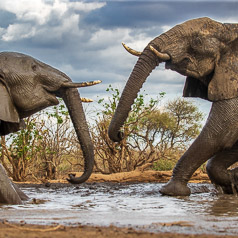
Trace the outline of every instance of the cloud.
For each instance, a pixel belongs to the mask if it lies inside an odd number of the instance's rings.
[[[39,25],[43,25],[48,23],[52,18],[52,16],[56,17],[59,19],[67,15],[67,13],[71,11],[88,12],[103,7],[106,3],[95,3],[75,2],[71,2],[68,0],[55,0],[51,1],[43,0],[36,0],[32,1],[26,0],[2,0],[0,3],[0,9],[10,12],[16,15],[17,19],[23,21],[33,21]]]
[[[22,39],[29,38],[35,35],[36,29],[29,24],[12,24],[10,25],[9,25],[7,30],[2,30],[1,34],[2,36],[2,40],[5,41],[11,41],[17,39]]]
[[[101,95],[106,97],[105,91],[109,84],[122,90],[138,58],[127,53],[121,45],[122,41],[136,50],[142,51],[149,41],[172,27],[189,19],[206,16],[222,22],[238,22],[237,12],[238,6],[237,2],[186,1],[104,1],[56,0],[0,0],[0,51],[16,51],[28,54],[61,70],[66,73],[75,81],[87,81],[99,79],[103,81],[101,85],[80,89],[82,96],[96,98]],[[169,97],[181,96],[185,78],[177,73],[165,70],[162,65],[153,71],[142,89],[154,96],[164,90]]]
[[[46,1],[48,0],[36,0],[32,1],[26,0],[2,0],[0,3],[0,10],[15,14],[17,21],[8,25],[3,33],[1,33],[1,37],[3,41],[18,41],[19,39],[23,39],[37,37],[43,35],[48,36],[50,32],[53,37],[54,35],[54,39],[61,39],[62,35],[66,34],[71,31],[78,34],[78,27],[80,19],[80,13],[85,12],[89,12],[96,9],[103,7],[106,3],[93,3],[75,2],[71,2],[67,0],[61,1],[63,0]]]
[[[103,8],[99,8],[86,16],[84,20],[86,24],[93,24],[103,28],[108,28],[110,29],[120,27],[126,27],[140,31],[141,29],[145,30],[154,26],[160,27],[164,25],[171,26],[180,23],[189,19],[207,16],[212,18],[219,19],[225,16],[236,17],[237,15],[238,6],[236,1],[221,1],[219,2],[211,1],[206,2],[204,1],[141,1],[137,2],[133,1],[107,1],[107,7]]]

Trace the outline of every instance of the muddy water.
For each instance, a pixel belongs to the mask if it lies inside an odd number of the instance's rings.
[[[103,226],[107,226],[111,224],[118,226],[129,226],[154,232],[165,231],[184,233],[191,233],[229,234],[233,235],[238,234],[238,197],[230,195],[218,195],[212,185],[190,184],[193,194],[189,197],[173,197],[161,196],[158,191],[162,184],[154,183],[126,184],[98,183],[93,184],[84,184],[79,186],[75,186],[67,184],[53,184],[49,187],[42,185],[22,185],[21,188],[30,198],[35,198],[39,204],[32,204],[28,202],[20,206],[0,206],[0,219],[7,219],[8,221],[17,222],[24,221],[28,223],[39,224],[50,224],[54,223],[68,225],[79,224],[77,223]]]

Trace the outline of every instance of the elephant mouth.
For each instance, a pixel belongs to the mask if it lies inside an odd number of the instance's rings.
[[[201,76],[200,74],[194,65],[194,64],[190,63],[192,62],[187,60],[185,61],[187,62],[183,61],[179,63],[174,64],[171,60],[167,61],[166,60],[165,67],[167,69],[169,69],[177,72],[185,76],[188,76],[196,78],[200,78]]]
[[[171,59],[170,61],[166,61],[165,64],[165,68],[167,69],[171,69],[172,71],[173,66],[171,62]]]

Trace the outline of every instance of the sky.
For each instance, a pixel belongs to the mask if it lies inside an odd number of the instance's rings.
[[[30,55],[66,73],[73,81],[78,82],[96,80],[102,80],[101,84],[91,87],[79,89],[81,96],[91,98],[95,101],[87,107],[97,107],[97,101],[101,98],[106,98],[110,95],[105,91],[109,85],[122,91],[137,59],[125,51],[121,44],[123,42],[135,49],[141,51],[152,39],[176,25],[190,19],[206,16],[221,22],[238,23],[238,1],[140,1],[90,1],[68,0],[0,0],[0,51],[15,51]],[[161,92],[166,92],[166,100],[182,97],[182,94],[185,78],[177,73],[169,70],[165,70],[163,63],[153,71],[144,85],[143,92],[155,98]],[[201,99],[193,99],[194,102],[206,115],[209,111],[211,103]]]

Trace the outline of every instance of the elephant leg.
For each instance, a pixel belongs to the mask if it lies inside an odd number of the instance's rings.
[[[174,196],[186,196],[190,195],[190,190],[187,185],[188,182],[194,172],[204,163],[209,159],[219,152],[225,149],[231,148],[238,138],[238,97],[233,99],[226,100],[215,102],[213,104],[209,116],[205,125],[200,134],[185,153],[179,160],[174,168],[172,178],[166,185],[162,187],[160,191],[162,194]]]
[[[22,201],[26,201],[30,199],[16,184],[12,182],[12,185],[20,198]]]
[[[1,164],[0,165],[0,203],[5,204],[22,204],[22,201],[20,196],[22,196],[22,194],[17,192],[19,192],[20,191],[16,191],[13,184],[6,174],[5,170]]]
[[[215,155],[210,159],[209,160],[206,167],[207,171],[207,172],[212,183],[213,183],[221,188],[225,194],[230,194],[237,193],[237,187],[236,189],[238,182],[238,168],[233,169],[231,170],[227,170],[230,166],[238,161],[238,142],[236,142],[231,149],[227,149],[220,152]]]

